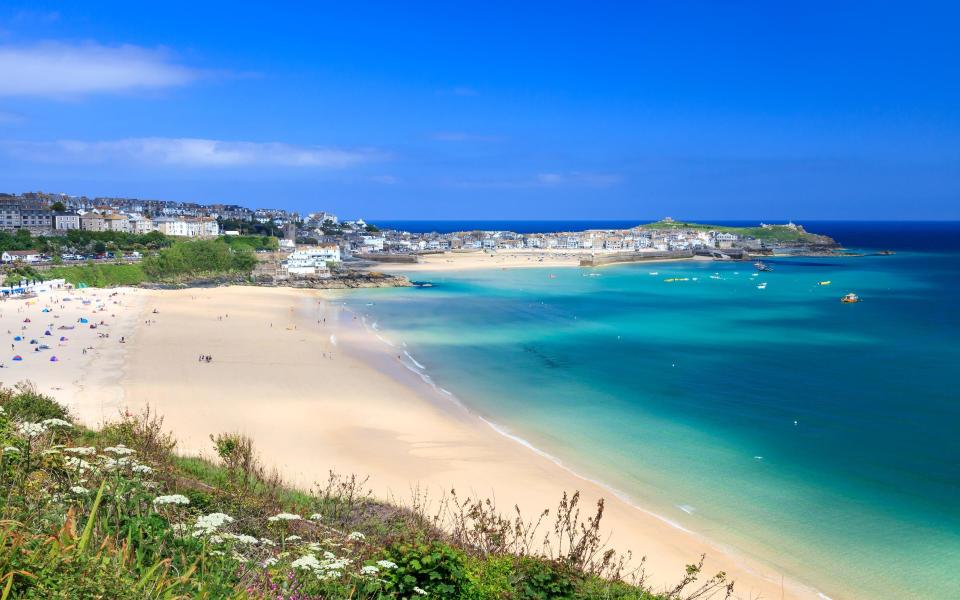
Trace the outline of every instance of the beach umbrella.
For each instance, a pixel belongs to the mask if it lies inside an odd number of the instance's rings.
[[[13,358],[14,361],[21,361],[23,360],[22,356],[18,355],[15,355]]]
[[[51,356],[50,361],[51,362],[58,362],[58,360],[59,360],[57,356]]]

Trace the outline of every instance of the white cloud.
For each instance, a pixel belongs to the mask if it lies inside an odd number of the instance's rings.
[[[68,140],[49,142],[0,142],[0,151],[15,159],[48,163],[93,164],[130,162],[150,166],[199,167],[256,167],[260,166],[341,169],[382,158],[383,154],[370,150],[349,150],[312,146],[302,146],[273,142],[267,143],[227,141],[191,138],[130,138],[121,140],[92,142]]]
[[[530,177],[511,179],[483,180],[463,180],[451,182],[456,187],[479,188],[499,188],[503,189],[526,188],[594,187],[600,188],[615,186],[623,181],[622,175],[611,173],[600,173],[577,171],[568,172],[543,172]]]
[[[73,45],[53,42],[30,46],[0,45],[0,96],[35,96],[63,98],[85,94],[174,87],[187,84],[202,76],[200,71],[173,63],[167,52],[128,45],[110,47],[92,43]]]

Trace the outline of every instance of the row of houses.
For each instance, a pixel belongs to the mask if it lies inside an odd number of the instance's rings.
[[[700,248],[728,248],[743,240],[735,233],[719,231],[660,229],[649,229],[638,227],[625,230],[591,230],[576,232],[523,234],[507,231],[478,231],[441,234],[435,233],[416,233],[389,231],[373,235],[359,235],[346,238],[351,250],[362,252],[388,252],[401,253],[431,251],[539,249],[611,252],[692,250]]]
[[[157,231],[166,235],[195,238],[216,237],[221,232],[216,219],[209,217],[160,216],[156,217],[149,217],[142,214],[120,212],[108,207],[100,207],[90,210],[56,212],[47,207],[34,204],[6,201],[0,201],[0,229],[9,230],[26,229],[38,233],[61,232],[76,230],[103,232],[110,231],[142,234]]]

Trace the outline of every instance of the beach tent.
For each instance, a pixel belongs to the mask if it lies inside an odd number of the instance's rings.
[[[32,319],[27,318],[22,322],[27,323],[33,322],[30,320]]]
[[[80,318],[78,323],[85,324],[89,322],[88,319],[84,318]]]
[[[87,288],[88,286],[87,284],[83,282],[79,282],[76,287],[79,289]]]
[[[32,345],[38,344],[39,343],[38,340],[34,339],[31,339],[29,343]]]
[[[46,330],[44,334],[46,336],[51,336],[52,334],[50,330]]]
[[[64,336],[61,336],[59,340],[59,341],[64,342],[64,341],[68,341],[68,338]]]
[[[48,313],[52,311],[48,308],[45,308],[41,311],[44,313]]]
[[[15,355],[13,358],[14,361],[21,361],[23,360],[22,356],[18,355]]]
[[[22,336],[18,336],[20,335],[14,337],[15,342],[16,341],[22,341]]]
[[[58,362],[58,360],[59,360],[57,356],[51,356],[50,361],[51,362]]]

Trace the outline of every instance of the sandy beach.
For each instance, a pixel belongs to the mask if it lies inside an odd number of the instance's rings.
[[[527,249],[505,250],[501,249],[494,252],[481,251],[471,252],[451,252],[419,255],[419,263],[378,263],[368,268],[372,270],[403,274],[414,274],[418,272],[441,272],[495,269],[579,267],[581,258],[591,256],[591,250],[567,250]],[[665,258],[637,261],[644,264],[696,260],[713,260],[708,257],[695,257],[693,258]],[[611,263],[596,268],[630,263]]]
[[[686,532],[614,496],[610,491],[568,471],[546,457],[501,434],[402,366],[396,352],[337,302],[335,293],[277,288],[233,287],[172,291],[135,290],[52,292],[34,301],[10,300],[2,305],[2,326],[16,335],[23,325],[30,336],[42,336],[47,325],[74,324],[66,343],[28,356],[28,339],[15,348],[25,359],[3,367],[3,382],[8,385],[27,379],[67,403],[76,416],[91,426],[116,417],[122,409],[139,410],[149,404],[178,436],[180,453],[211,456],[210,434],[237,430],[253,437],[266,465],[277,466],[289,480],[303,487],[325,481],[329,470],[370,477],[369,484],[377,495],[409,503],[416,487],[437,498],[451,489],[494,499],[505,514],[517,503],[527,516],[555,506],[563,491],[581,490],[585,508],[606,497],[605,525],[612,547],[646,557],[650,583],[667,587],[682,578],[684,566],[707,553],[706,572],[726,571],[736,582],[740,598],[816,598],[814,591],[781,579],[781,574],[759,563],[727,552],[692,532]],[[98,329],[82,329],[77,321],[85,315]],[[59,361],[51,363],[47,354],[56,351]],[[211,362],[199,361],[201,355],[211,355]]]

